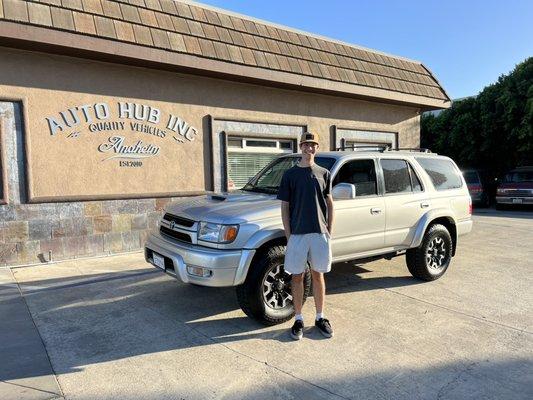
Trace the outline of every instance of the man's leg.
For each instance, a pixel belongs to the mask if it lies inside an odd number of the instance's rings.
[[[324,309],[325,289],[325,282],[323,273],[312,270],[313,288],[313,292],[316,310],[316,314],[315,325],[325,337],[331,338],[333,335],[333,330],[330,323],[328,319],[324,318],[323,309]]]
[[[304,327],[302,313],[304,286],[305,267],[307,260],[308,247],[306,247],[305,239],[304,235],[296,235],[294,234],[290,236],[285,256],[285,271],[292,275],[291,284],[293,303],[295,310],[295,321],[293,326],[291,329],[291,337],[296,340],[300,340],[303,336],[303,331]]]
[[[323,313],[325,293],[325,282],[323,273],[311,270],[312,274],[313,288],[313,293],[316,311],[317,314],[321,314]]]
[[[291,283],[293,302],[294,307],[295,311],[295,321],[291,329],[291,337],[295,340],[300,340],[303,336],[303,331],[304,327],[302,313],[303,298],[304,286],[304,273],[299,274],[293,274]]]
[[[324,316],[325,290],[325,286],[324,273],[329,272],[331,268],[332,255],[331,254],[331,248],[329,242],[329,237],[325,234],[317,234],[314,239],[315,240],[310,252],[312,269],[313,291],[314,298],[317,315],[316,314],[315,325],[325,337],[333,337],[333,331],[329,322]]]
[[[296,316],[297,315],[301,315],[302,311],[303,296],[304,290],[304,273],[300,274],[293,274],[292,277],[291,285],[293,301]]]

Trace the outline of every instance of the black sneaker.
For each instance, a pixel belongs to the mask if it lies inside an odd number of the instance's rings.
[[[303,336],[303,330],[304,326],[303,321],[297,319],[291,329],[291,337],[295,340],[300,340]]]
[[[324,336],[330,339],[333,335],[333,331],[330,323],[328,319],[323,318],[319,318],[321,319],[315,321],[315,325],[319,330],[322,334]]]

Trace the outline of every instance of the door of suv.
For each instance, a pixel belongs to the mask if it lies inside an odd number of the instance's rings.
[[[379,249],[384,246],[385,208],[383,196],[379,196],[375,159],[358,159],[348,161],[341,166],[332,183],[333,187],[340,183],[349,183],[355,186],[356,199],[334,199],[335,219],[332,243],[332,251],[334,258]]]
[[[419,178],[411,165],[408,161],[401,159],[380,159],[380,165],[383,175],[385,207],[386,211],[385,236],[385,247],[407,247],[411,244],[419,220],[428,210],[430,206],[429,194],[424,189]]]

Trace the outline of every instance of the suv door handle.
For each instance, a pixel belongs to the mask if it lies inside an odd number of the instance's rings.
[[[371,214],[376,215],[376,214],[380,214],[382,210],[379,208],[371,208]]]
[[[420,204],[421,208],[428,208],[430,206],[429,202],[421,202]]]

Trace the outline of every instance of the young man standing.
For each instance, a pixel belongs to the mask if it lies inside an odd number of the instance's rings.
[[[286,272],[292,274],[292,294],[295,311],[295,321],[291,331],[292,338],[298,340],[302,338],[304,326],[302,312],[305,268],[309,259],[312,271],[313,293],[316,310],[315,325],[324,336],[333,337],[333,331],[329,322],[324,316],[324,306],[325,288],[324,273],[330,272],[332,259],[330,242],[334,216],[333,205],[331,194],[331,176],[328,170],[315,164],[314,159],[319,147],[317,134],[306,132],[301,136],[300,145],[302,157],[300,162],[285,172],[282,178],[277,198],[282,201],[282,218],[286,236],[288,240],[284,267]]]

